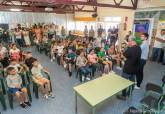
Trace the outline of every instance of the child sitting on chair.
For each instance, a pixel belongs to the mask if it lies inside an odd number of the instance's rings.
[[[49,98],[47,97],[52,97],[51,84],[50,80],[49,80],[43,76],[42,71],[49,74],[48,70],[47,69],[42,67],[41,64],[36,60],[38,59],[34,59],[32,63],[33,65],[32,69],[31,70],[33,77],[34,82],[38,84],[41,88],[41,92],[42,92],[44,98],[47,99]],[[48,87],[48,89],[47,91],[45,87],[46,83]]]
[[[10,92],[16,95],[17,99],[19,100],[20,104],[21,107],[24,108],[27,106],[31,106],[31,105],[28,99],[27,89],[25,87],[21,87],[22,81],[21,77],[18,75],[16,69],[13,67],[9,67],[7,70],[8,75],[6,79],[7,81],[7,85],[9,88],[9,92]]]
[[[10,49],[9,53],[11,57],[11,59],[16,59],[18,62],[20,58],[20,51],[17,47],[16,44],[12,44],[12,48]]]

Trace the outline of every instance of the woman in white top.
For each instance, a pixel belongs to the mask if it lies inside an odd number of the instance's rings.
[[[22,31],[20,29],[16,28],[14,34],[17,42],[20,47],[23,47],[23,42],[22,35]]]
[[[29,31],[26,31],[28,30],[23,28],[23,32],[22,33],[24,38],[25,44],[26,46],[30,46],[31,44],[29,36]]]

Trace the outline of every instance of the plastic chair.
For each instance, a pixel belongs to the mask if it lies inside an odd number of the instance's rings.
[[[162,86],[164,89],[165,85],[165,74],[162,79]]]
[[[129,107],[123,114],[141,114],[143,113],[139,111],[139,110],[132,106],[133,107]]]
[[[33,91],[35,95],[35,96],[38,100],[39,96],[39,85],[33,81],[32,76],[32,72],[30,77],[32,81],[33,85]],[[47,73],[45,73],[46,78],[50,81],[50,90],[52,93],[52,83],[51,85],[50,75]]]
[[[6,93],[6,91],[4,94],[3,86],[1,85],[4,85],[3,80],[3,78],[0,78],[1,81],[0,86],[0,101],[2,105],[4,111],[5,110],[7,109],[6,102],[6,100],[4,96]]]
[[[25,82],[25,75],[23,74],[19,75],[21,76],[23,82],[21,86],[24,87],[28,88],[27,89],[29,99],[32,103],[32,98],[30,90],[30,84],[27,82]],[[9,91],[8,90],[7,83],[5,79],[6,87],[6,89],[8,97],[10,108],[13,109],[13,105],[14,97],[15,95]]]
[[[157,98],[153,96],[149,96],[151,95],[144,97],[140,102],[142,106],[143,109],[151,110],[149,111],[152,112],[156,114],[160,114],[160,113],[163,109],[164,107],[165,95],[160,95],[159,98]]]
[[[151,83],[148,83],[146,86],[146,90],[145,88],[146,91],[145,96],[149,95],[149,94],[153,96],[158,96],[163,94],[163,90],[161,86]]]

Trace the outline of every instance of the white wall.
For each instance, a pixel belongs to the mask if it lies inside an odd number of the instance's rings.
[[[40,13],[24,12],[0,12],[0,23],[6,23],[10,25],[16,25],[17,23],[24,24],[25,24],[44,23],[42,22],[47,23],[53,23],[63,26],[69,30],[72,29],[74,29],[75,26],[73,26],[74,24],[74,18],[73,20],[74,15],[72,14],[63,14],[47,13]]]

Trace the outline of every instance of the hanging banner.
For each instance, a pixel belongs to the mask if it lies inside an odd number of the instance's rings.
[[[141,37],[139,36],[143,33],[148,33],[149,34],[150,21],[146,20],[138,20],[134,22],[134,27],[136,36]]]
[[[163,29],[165,29],[165,20],[161,21],[159,21],[158,24],[157,29],[157,33],[161,33],[159,32]]]

